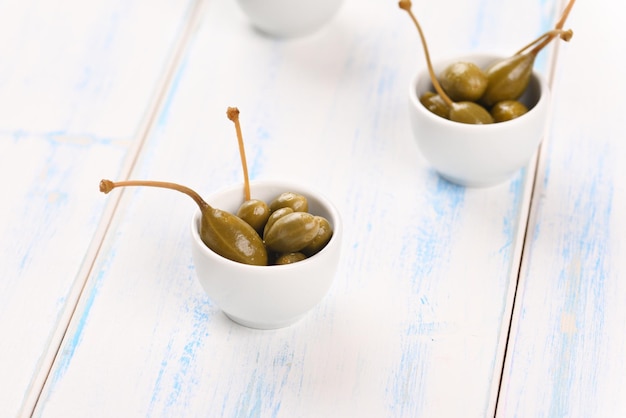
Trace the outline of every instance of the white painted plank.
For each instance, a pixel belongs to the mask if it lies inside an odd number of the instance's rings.
[[[189,3],[141,1],[90,1],[24,2],[10,1],[0,4],[0,95],[0,176],[4,181],[0,216],[0,415],[9,417],[29,413],[41,388],[81,290],[94,251],[102,237],[100,222],[111,211],[92,186],[92,179],[107,173],[123,174],[127,170],[146,127],[148,115],[186,19]]]
[[[624,302],[626,298],[626,247],[624,240],[626,225],[622,213],[626,205],[626,188],[623,183],[626,173],[626,147],[623,123],[623,99],[626,95],[626,81],[616,57],[626,54],[622,33],[626,7],[623,3],[595,2],[577,2],[568,21],[576,36],[560,51],[555,88],[556,99],[550,133],[544,150],[534,206],[526,259],[521,277],[521,287],[517,305],[498,415],[504,417],[622,417],[626,415],[624,388],[626,381],[626,313]]]
[[[423,60],[416,33],[407,17],[395,5],[379,2],[347,2],[333,23],[312,37],[290,41],[267,40],[250,29],[234,2],[216,1],[207,4],[205,20],[175,78],[173,86],[132,177],[177,181],[205,195],[222,186],[242,181],[234,129],[224,114],[227,106],[239,106],[252,178],[287,177],[325,191],[338,206],[346,221],[344,253],[333,289],[321,305],[299,323],[283,330],[265,332],[250,330],[231,323],[205,295],[196,280],[189,247],[188,226],[195,206],[188,198],[167,191],[136,189],[126,191],[36,410],[36,416],[360,416],[452,416],[483,417],[492,410],[503,351],[501,330],[506,329],[511,290],[517,272],[519,236],[526,208],[525,172],[502,186],[478,190],[459,188],[439,179],[421,158],[412,138],[406,112],[408,81]],[[424,22],[440,22],[443,9],[454,32],[440,24],[425,25],[441,55],[480,48],[513,51],[549,24],[552,11],[539,2],[521,5],[514,2],[467,2],[465,7],[450,1],[423,6]],[[503,19],[492,27],[480,23],[496,14]],[[506,29],[521,23],[531,35]]]

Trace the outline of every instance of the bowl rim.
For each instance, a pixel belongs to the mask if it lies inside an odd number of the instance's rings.
[[[333,234],[331,238],[324,248],[312,256],[300,261],[293,263],[281,265],[271,265],[263,266],[246,264],[231,260],[216,253],[207,247],[200,238],[198,225],[201,216],[201,212],[199,208],[195,208],[191,221],[190,229],[193,243],[204,256],[219,263],[230,265],[234,268],[253,271],[258,270],[266,271],[267,267],[275,270],[279,270],[301,269],[314,262],[327,250],[338,245],[342,234],[342,218],[337,208],[327,196],[313,188],[288,181],[268,179],[250,180],[250,186],[263,187],[263,186],[280,187],[286,187],[285,191],[294,190],[299,193],[304,194],[307,198],[312,197],[328,212],[329,216],[328,220],[331,224],[333,228]],[[227,186],[217,189],[206,198],[211,199],[212,196],[227,194],[241,191],[243,196],[243,183]]]
[[[470,124],[452,121],[430,112],[420,101],[417,92],[417,87],[418,83],[425,75],[430,79],[427,67],[422,67],[413,75],[409,84],[409,99],[412,106],[419,112],[426,115],[425,117],[437,123],[441,123],[452,128],[480,130],[488,130],[507,129],[521,123],[539,109],[543,107],[550,95],[549,86],[544,76],[533,68],[531,78],[535,80],[539,89],[539,94],[537,102],[523,115],[517,118],[506,121],[488,124]],[[494,53],[470,53],[439,59],[433,62],[433,67],[436,68],[456,61],[476,59],[494,59],[492,60],[507,58],[505,55]]]

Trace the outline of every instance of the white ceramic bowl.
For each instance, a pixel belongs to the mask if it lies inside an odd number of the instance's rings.
[[[302,194],[307,197],[309,204],[309,213],[327,218],[333,229],[333,236],[326,246],[318,253],[307,259],[287,265],[261,266],[248,265],[229,260],[210,250],[201,240],[199,234],[200,211],[194,214],[191,224],[192,252],[198,279],[209,297],[230,319],[244,326],[260,329],[272,329],[284,327],[292,324],[301,318],[321,301],[327,293],[333,281],[339,260],[342,235],[342,223],[339,213],[330,201],[318,192],[302,186],[280,181],[252,181],[251,186],[251,197],[263,200],[268,203],[283,192],[289,191]],[[243,184],[221,190],[205,199],[213,207],[235,213],[243,200]]]
[[[261,31],[273,36],[287,38],[303,36],[315,31],[331,20],[342,4],[344,0],[237,0],[242,10],[246,14],[252,25]]]
[[[516,172],[527,164],[536,151],[543,137],[547,120],[550,94],[547,84],[540,74],[533,72],[528,88],[520,99],[529,109],[528,113],[510,121],[484,125],[475,125],[453,122],[432,113],[420,103],[419,98],[426,91],[434,91],[428,72],[425,68],[415,76],[410,85],[409,96],[409,111],[411,124],[415,139],[422,154],[442,177],[454,183],[466,186],[482,187],[495,185],[511,178]],[[442,61],[433,65],[436,75],[452,62],[463,61],[472,62],[482,68],[502,57],[484,54],[475,54]]]

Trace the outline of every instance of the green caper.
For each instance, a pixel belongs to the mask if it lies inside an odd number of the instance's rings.
[[[537,54],[554,39],[559,38],[565,41],[569,41],[572,37],[573,33],[571,29],[565,30],[562,29],[564,23],[575,0],[570,0],[559,21],[553,30],[548,31],[522,48],[522,49],[512,56],[496,62],[492,63],[485,71],[488,81],[488,86],[481,100],[485,106],[490,107],[501,101],[508,100],[514,100],[520,97],[527,87],[529,83]]]
[[[247,223],[240,218],[227,212],[212,208],[203,210],[200,231],[200,236],[203,242],[212,250],[222,256],[231,260],[253,265],[267,265],[267,251],[258,233]]]
[[[272,201],[270,202],[269,207],[272,212],[276,210],[284,207],[288,207],[292,208],[294,212],[308,212],[308,201],[306,197],[297,193],[289,192],[282,193]]]
[[[535,55],[529,54],[521,54],[512,56],[496,62],[489,66],[485,71],[488,80],[488,84],[484,94],[480,100],[485,106],[490,107],[501,101],[508,100],[515,100],[520,97],[527,87],[531,76],[535,59]]]
[[[420,102],[431,112],[441,117],[448,119],[450,108],[441,97],[441,96],[432,92],[425,92],[420,98]]]
[[[290,253],[282,254],[277,257],[274,263],[274,264],[279,265],[291,264],[297,262],[301,261],[307,258],[306,255],[301,252],[292,252]]]
[[[107,194],[116,187],[135,186],[146,186],[172,189],[186,194],[193,199],[201,210],[201,224],[199,230],[200,238],[208,248],[225,258],[242,263],[254,265],[267,265],[268,261],[267,251],[258,233],[247,223],[240,218],[228,212],[211,207],[196,192],[189,188],[175,183],[155,181],[138,181],[134,180],[115,182],[103,179],[100,183],[100,191]]]
[[[294,212],[292,208],[288,207],[283,207],[285,208],[280,208],[275,211],[271,213],[264,227],[263,234],[264,238],[267,233],[267,232],[276,221],[283,216]]]
[[[487,86],[487,78],[483,71],[475,64],[468,62],[456,62],[446,67],[439,75],[439,82],[452,101],[458,102],[465,101],[477,101],[483,94]]]
[[[315,216],[315,220],[319,223],[319,227],[318,231],[316,235],[307,246],[302,249],[303,253],[310,257],[315,254],[322,250],[330,240],[333,234],[333,230],[328,220],[321,216]]]
[[[490,112],[495,122],[502,122],[514,119],[526,113],[528,109],[524,104],[518,101],[514,100],[507,100],[496,103],[492,108]]]
[[[267,204],[261,200],[255,199],[248,199],[239,208],[236,214],[238,217],[242,219],[253,227],[257,233],[262,234],[265,225],[270,215],[270,210]]]
[[[267,250],[279,253],[298,252],[304,248],[316,237],[319,227],[319,223],[312,214],[305,212],[293,212],[285,215],[276,220],[266,231],[264,236],[264,240]]]
[[[492,117],[488,111],[477,103],[466,101],[462,102],[456,102],[452,105],[449,116],[451,121],[469,124],[489,124],[494,122]]]

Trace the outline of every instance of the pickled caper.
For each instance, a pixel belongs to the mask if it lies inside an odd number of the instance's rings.
[[[294,212],[292,208],[290,207],[283,207],[285,208],[280,208],[271,213],[264,227],[263,235],[262,235],[264,238],[267,233],[267,232],[276,221],[280,218],[290,213]]]
[[[297,262],[301,261],[307,258],[307,256],[301,252],[292,252],[290,253],[282,254],[277,257],[274,263],[274,264],[279,265],[291,264]]]
[[[202,216],[199,232],[202,240],[208,248],[225,258],[242,263],[254,265],[267,265],[268,260],[267,251],[258,233],[248,224],[238,217],[225,211],[213,208],[202,199],[196,192],[189,188],[175,183],[152,181],[125,181],[115,182],[103,179],[100,183],[100,191],[106,194],[117,187],[136,186],[146,186],[172,189],[186,194],[192,198],[200,208]]]
[[[271,212],[267,204],[261,200],[255,199],[250,199],[242,203],[237,212],[236,215],[252,226],[259,235],[262,235],[263,231]]]
[[[269,207],[270,211],[275,211],[280,208],[289,207],[295,212],[308,212],[308,201],[306,197],[300,194],[292,192],[284,192],[270,202]]]
[[[439,81],[443,89],[447,93],[451,100],[458,102],[467,101],[476,101],[481,98],[487,87],[488,82],[487,77],[483,71],[475,64],[470,62],[457,62],[447,66],[439,75]]]
[[[501,101],[508,100],[515,100],[520,97],[527,87],[532,73],[534,62],[534,55],[526,54],[521,55],[516,55],[497,62],[489,66],[485,71],[488,81],[488,85],[481,101],[485,106],[490,107]]]
[[[514,100],[507,100],[496,103],[492,108],[490,112],[495,122],[502,122],[514,119],[526,113],[528,109],[524,104],[518,101]]]
[[[487,110],[478,104],[473,102],[466,101],[462,102],[454,103],[450,110],[449,119],[452,121],[469,124],[488,124],[493,123],[493,118]]]
[[[420,102],[431,112],[441,117],[448,119],[450,110],[449,106],[445,102],[441,97],[441,96],[432,92],[425,92],[420,98]]]
[[[321,216],[315,216],[315,220],[318,222],[319,228],[317,233],[308,245],[301,250],[305,254],[309,257],[317,253],[323,249],[327,244],[330,240],[333,234],[333,230],[328,220]]]
[[[279,253],[283,253],[298,252],[304,248],[316,237],[319,227],[319,223],[315,218],[315,216],[307,212],[291,212],[277,219],[266,231],[264,236],[264,240],[267,250]]]
[[[480,100],[485,106],[490,107],[501,101],[518,99],[528,86],[537,54],[553,39],[559,35],[564,41],[569,41],[573,35],[572,30],[562,30],[557,24],[557,29],[552,30],[547,32],[524,47],[514,55],[491,64],[485,71],[488,81],[487,88],[483,96]],[[525,52],[524,51],[532,47],[531,51]]]

